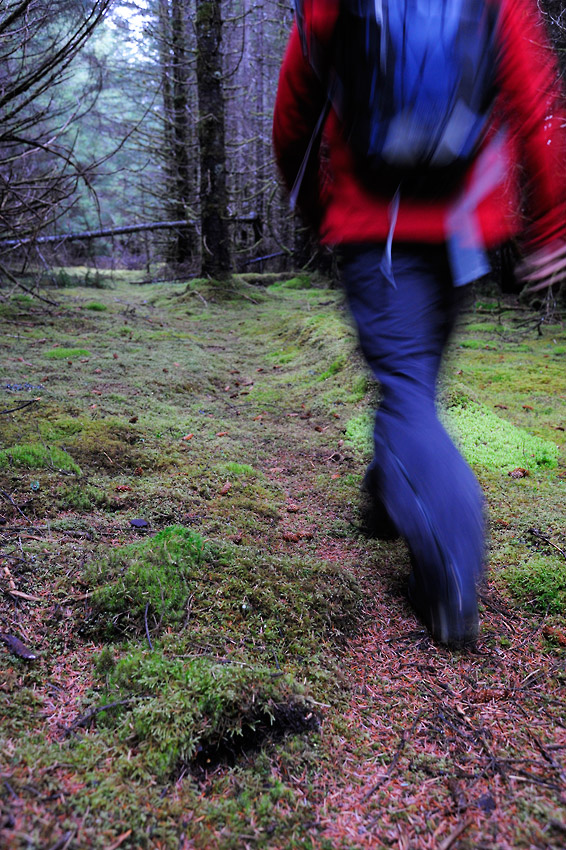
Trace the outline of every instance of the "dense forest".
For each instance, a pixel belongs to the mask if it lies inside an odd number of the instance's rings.
[[[301,267],[321,260],[300,221],[291,214],[274,165],[271,147],[271,119],[279,66],[292,19],[292,3],[273,0],[57,0],[7,0],[0,10],[0,196],[0,257],[4,282],[57,267],[76,264],[141,269],[152,277],[198,275],[219,279],[232,271],[267,271]],[[546,0],[546,18],[555,44],[560,48],[563,36],[561,3]]]
[[[292,5],[273,1],[231,0],[216,3],[197,0],[148,0],[144,2],[11,0],[0,13],[0,73],[2,77],[0,159],[2,210],[0,221],[0,258],[7,278],[27,270],[81,263],[147,269],[160,265],[178,273],[219,277],[232,270],[263,271],[287,263],[301,242],[302,228],[292,217],[280,188],[271,152],[271,117],[280,60],[292,19]]]

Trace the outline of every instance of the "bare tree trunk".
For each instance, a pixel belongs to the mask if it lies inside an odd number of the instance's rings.
[[[226,163],[225,134],[225,108],[223,90],[222,57],[221,49],[222,27],[220,0],[197,0],[196,6],[197,64],[197,81],[199,108],[200,184],[202,248],[201,274],[216,279],[226,278],[231,272],[231,263],[227,213]]]
[[[187,44],[188,38],[186,30],[183,0],[172,0],[172,42],[173,64],[172,99],[173,115],[173,155],[175,192],[172,210],[173,218],[179,220],[187,218],[190,201],[192,195],[191,174],[189,154],[190,150],[189,101],[188,90],[188,53]],[[187,227],[178,231],[175,246],[175,265],[182,266],[190,262],[194,252],[193,230]]]

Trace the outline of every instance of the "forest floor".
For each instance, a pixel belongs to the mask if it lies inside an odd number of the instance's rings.
[[[49,305],[26,295],[4,293],[0,308],[0,844],[5,850],[68,850],[265,848],[446,850],[566,847],[566,388],[566,330],[559,314],[542,315],[479,289],[462,320],[447,360],[440,396],[442,415],[480,479],[490,515],[490,569],[481,591],[481,631],[477,647],[456,653],[433,643],[410,609],[405,589],[410,563],[403,543],[368,540],[359,532],[359,487],[369,455],[371,412],[379,393],[364,371],[341,293],[301,278],[265,286],[238,283],[223,295],[207,284],[138,286],[118,274],[108,287],[48,290]]]

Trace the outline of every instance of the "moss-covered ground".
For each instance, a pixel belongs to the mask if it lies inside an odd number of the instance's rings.
[[[535,313],[479,292],[462,319],[447,360],[440,395],[442,417],[479,477],[490,509],[490,573],[482,594],[482,632],[476,653],[450,653],[430,643],[403,596],[409,560],[401,542],[368,541],[359,533],[359,487],[371,449],[369,431],[378,390],[364,370],[340,290],[312,287],[304,276],[262,287],[239,281],[226,293],[205,282],[140,286],[116,280],[109,288],[81,287],[76,273],[48,294],[54,305],[16,294],[0,301],[0,846],[16,850],[27,848],[171,848],[498,847],[564,847],[565,830],[566,499],[566,332],[559,314],[541,326]]]

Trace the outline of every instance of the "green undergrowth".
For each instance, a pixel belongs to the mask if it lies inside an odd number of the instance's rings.
[[[536,436],[500,417],[484,406],[460,395],[455,400],[440,409],[440,418],[465,457],[473,467],[509,472],[518,467],[534,470],[556,468],[560,450],[557,444]],[[363,411],[350,419],[346,425],[345,435],[348,443],[362,455],[369,456],[371,452],[373,412]]]
[[[22,444],[0,450],[0,468],[13,466],[31,469],[38,469],[51,468],[69,472],[79,475],[81,471],[79,467],[68,453],[56,447],[48,447],[41,444]]]
[[[205,540],[199,533],[181,526],[170,526],[147,540],[117,549],[108,558],[90,565],[84,577],[93,588],[92,599],[93,613],[88,625],[90,630],[107,639],[142,636],[149,620],[155,634],[162,635],[169,629],[180,629],[184,622],[190,622],[190,638],[226,650],[227,638],[239,635],[241,650],[249,658],[272,660],[278,654],[301,665],[308,658],[317,658],[323,640],[338,643],[355,625],[360,592],[351,574],[319,559],[276,556],[247,547]]]
[[[563,557],[559,557],[551,551],[544,553],[526,553],[514,564],[507,564],[503,567],[502,576],[513,594],[527,607],[543,615],[563,616],[566,609],[566,561]]]
[[[185,764],[230,758],[240,749],[259,746],[264,739],[286,732],[316,729],[318,721],[310,696],[327,698],[329,686],[336,674],[336,649],[357,624],[361,592],[351,574],[318,559],[275,556],[256,550],[208,541],[196,532],[177,525],[163,530],[151,538],[119,549],[108,558],[89,566],[85,578],[92,588],[92,610],[83,627],[89,634],[116,643],[117,660],[109,649],[102,651],[96,666],[106,685],[103,703],[117,704],[118,709],[105,713],[103,726],[116,728],[119,739],[137,746],[132,771],[150,772],[165,779]],[[140,650],[139,644],[146,639],[152,643],[149,650]]]
[[[141,272],[100,274],[97,292],[94,272],[70,270],[64,287],[49,294],[62,305],[48,320],[36,300],[25,294],[0,303],[0,356],[2,408],[0,419],[1,525],[3,552],[17,590],[32,599],[0,593],[0,631],[16,630],[37,651],[34,663],[9,654],[2,643],[3,676],[0,691],[2,800],[14,820],[0,826],[14,850],[44,847],[135,848],[303,848],[325,846],[311,831],[317,816],[310,794],[318,772],[333,764],[332,746],[337,738],[356,741],[355,757],[366,758],[363,730],[349,728],[342,716],[352,696],[342,656],[347,639],[363,626],[363,591],[352,573],[394,575],[394,594],[406,581],[409,560],[402,544],[362,540],[353,523],[364,469],[371,450],[372,407],[378,392],[363,365],[341,292],[307,275],[235,277],[218,292],[210,280],[133,287]],[[564,330],[560,323],[526,326],[527,315],[480,298],[460,323],[444,373],[441,403],[449,426],[480,479],[490,511],[490,577],[512,610],[517,606],[538,625],[561,626],[565,601],[565,480]]]
[[[528,469],[553,468],[557,465],[559,451],[557,444],[533,435],[502,418],[484,406],[469,400],[460,400],[445,409],[443,418],[447,429],[471,465],[493,469],[498,469],[508,472],[517,467],[523,467]]]

